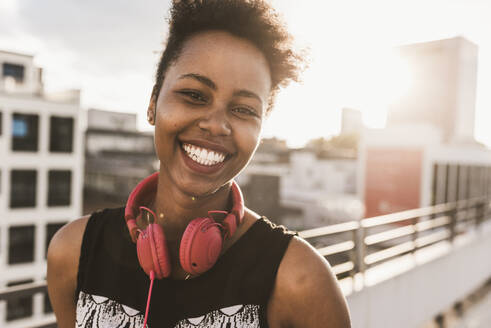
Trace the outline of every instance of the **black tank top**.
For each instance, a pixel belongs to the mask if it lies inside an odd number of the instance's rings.
[[[253,224],[218,260],[214,267],[200,276],[187,280],[161,279],[154,282],[149,314],[148,327],[152,328],[177,327],[221,327],[225,328],[248,327],[268,327],[266,313],[268,301],[273,288],[277,271],[282,258],[293,235],[284,228],[275,225],[263,217]],[[82,243],[76,295],[77,309],[76,317],[77,327],[142,327],[146,305],[149,279],[139,265],[135,245],[131,240],[124,219],[124,208],[102,210],[93,214],[87,224]]]

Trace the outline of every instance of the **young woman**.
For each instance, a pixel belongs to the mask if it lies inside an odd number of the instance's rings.
[[[169,37],[159,65],[147,115],[149,123],[155,127],[155,145],[160,164],[160,171],[142,181],[130,196],[125,207],[100,211],[72,222],[59,231],[52,240],[48,253],[48,291],[60,327],[157,327],[349,327],[350,323],[346,302],[327,262],[306,242],[244,207],[240,190],[233,180],[247,165],[259,144],[264,121],[279,87],[295,77],[297,58],[287,46],[289,37],[278,22],[277,17],[265,2],[253,0],[198,0],[194,1],[175,1],[171,10]]]

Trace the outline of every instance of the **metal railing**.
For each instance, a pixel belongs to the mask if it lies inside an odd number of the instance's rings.
[[[42,294],[46,293],[47,289],[46,282],[42,281],[38,282],[24,284],[15,286],[9,287],[0,291],[0,301],[10,301],[25,297],[31,297],[35,294],[42,293]],[[34,323],[31,325],[26,325],[26,328],[56,328],[57,326],[55,321],[48,320],[42,323]]]
[[[338,279],[364,272],[369,268],[403,255],[409,254],[426,247],[445,240],[452,242],[456,236],[465,233],[469,230],[480,225],[483,221],[488,219],[487,215],[490,209],[490,202],[488,198],[482,197],[476,198],[411,210],[354,221],[306,230],[299,232],[300,236],[313,244],[321,255],[333,262],[332,268]],[[7,288],[0,291],[0,301],[7,301],[46,292],[46,282],[36,282]],[[33,328],[41,328],[56,327],[55,321],[31,326]]]
[[[486,219],[490,204],[489,199],[481,196],[476,198],[399,212],[370,218],[302,231],[298,234],[313,244],[321,254],[328,259],[334,258],[332,269],[338,278],[353,276],[357,273],[362,273],[369,268],[400,256],[415,252],[423,248],[445,240],[452,242],[456,236],[464,233],[473,227],[478,226]],[[329,246],[321,246],[326,243]]]

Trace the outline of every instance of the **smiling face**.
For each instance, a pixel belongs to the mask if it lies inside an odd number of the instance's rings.
[[[195,35],[185,42],[178,58],[168,69],[156,103],[150,105],[149,114],[152,118],[155,110],[155,143],[157,155],[161,164],[160,172],[171,185],[187,195],[200,196],[212,193],[231,180],[247,165],[259,143],[263,121],[266,111],[271,88],[270,72],[268,64],[262,53],[250,42],[225,32],[211,31]]]

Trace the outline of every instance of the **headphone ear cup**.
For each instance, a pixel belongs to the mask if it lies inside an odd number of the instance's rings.
[[[149,276],[151,271],[154,271],[156,278],[161,279],[170,275],[171,270],[171,266],[164,233],[162,229],[158,224],[153,223],[148,225],[146,229],[138,236],[137,243],[137,253],[140,265]]]
[[[195,275],[203,273],[210,269],[217,261],[222,249],[223,240],[221,232],[214,220],[210,218],[197,218],[190,222],[185,231],[181,240],[180,247],[180,261],[181,265],[186,272]]]
[[[148,276],[150,273],[154,268],[153,258],[150,244],[148,236],[147,236],[145,231],[139,233],[136,243],[136,247],[138,259],[141,267]]]

